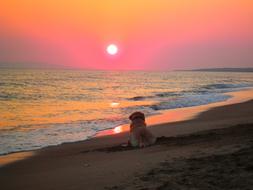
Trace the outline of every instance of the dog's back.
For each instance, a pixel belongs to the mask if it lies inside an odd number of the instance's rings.
[[[130,126],[130,141],[132,146],[135,146],[144,147],[155,143],[156,139],[152,134],[146,127],[146,124],[144,120],[140,118],[138,118],[133,120]]]
[[[132,131],[137,128],[142,127],[146,127],[146,125],[145,121],[139,118],[132,120],[130,127],[130,131]]]

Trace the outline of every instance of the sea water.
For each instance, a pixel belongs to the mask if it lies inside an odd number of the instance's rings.
[[[7,154],[13,152],[36,149],[52,145],[83,140],[94,136],[98,131],[115,127],[128,122],[128,116],[135,111],[141,111],[148,115],[160,114],[164,110],[208,104],[227,100],[231,96],[223,94],[226,92],[236,91],[252,87],[253,85],[253,73],[205,72],[157,72],[123,71],[119,72],[113,71],[88,71],[66,70],[14,70],[2,69],[0,72],[0,154]]]

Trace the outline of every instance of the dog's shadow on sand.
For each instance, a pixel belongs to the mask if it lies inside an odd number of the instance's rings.
[[[180,146],[188,144],[194,143],[197,141],[208,140],[201,134],[194,134],[192,135],[172,137],[166,137],[164,136],[158,137],[155,144],[147,147],[155,146],[159,146],[166,145],[164,146],[176,145]],[[135,150],[139,150],[143,148],[135,147],[130,146],[132,145],[126,144],[121,144],[119,145],[108,147],[95,149],[82,151],[81,153],[96,152],[94,151],[101,152],[105,152],[109,153],[114,152],[128,151]],[[214,133],[209,133],[209,137],[214,135]]]
[[[128,144],[122,144],[114,146],[111,147],[101,148],[89,150],[82,151],[81,153],[96,152],[94,151],[103,152],[109,152],[107,153],[114,152],[127,151],[141,149],[138,147],[134,147]],[[155,144],[151,146],[166,144],[167,144],[170,138],[171,139],[175,137],[167,137],[161,136],[163,137],[158,137]]]

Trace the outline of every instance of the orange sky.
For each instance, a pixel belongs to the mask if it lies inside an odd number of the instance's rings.
[[[52,0],[10,0],[1,2],[0,11],[0,63],[39,63],[63,65],[80,68],[103,69],[169,69],[208,67],[235,67],[252,66],[253,56],[253,1],[249,0],[130,0]],[[115,56],[106,55],[105,48],[110,42],[119,45],[119,54]]]

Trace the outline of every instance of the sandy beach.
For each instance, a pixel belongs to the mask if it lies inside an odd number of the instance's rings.
[[[149,118],[150,129],[158,138],[157,143],[153,146],[141,149],[134,149],[121,146],[122,143],[126,143],[128,138],[127,132],[103,136],[103,135],[84,141],[45,148],[32,152],[21,153],[15,157],[10,155],[1,158],[2,166],[0,170],[1,189],[7,190],[12,189],[26,190],[33,189],[63,189],[138,189],[142,190],[147,189],[252,189],[253,185],[253,139],[253,90],[231,93],[234,97],[228,101],[209,105],[175,110],[166,112],[162,115]],[[9,160],[15,160],[16,157],[19,161],[6,164]]]

